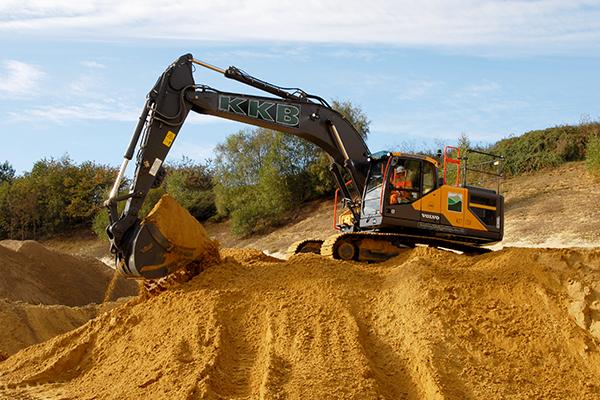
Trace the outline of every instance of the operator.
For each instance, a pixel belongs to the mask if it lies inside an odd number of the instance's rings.
[[[409,199],[411,192],[402,189],[412,189],[412,182],[408,179],[408,175],[407,171],[403,165],[398,165],[394,170],[393,176],[391,181],[393,188],[390,195],[390,204],[397,204],[405,202]]]

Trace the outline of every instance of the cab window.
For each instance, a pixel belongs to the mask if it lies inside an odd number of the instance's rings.
[[[387,160],[385,159],[374,162],[371,166],[363,203],[363,215],[367,216],[379,214],[380,212],[382,190],[383,188],[383,181],[384,171]]]
[[[423,162],[423,195],[427,194],[435,188],[436,177],[435,170],[435,166],[428,162]]]
[[[400,159],[396,164],[391,166],[388,175],[388,182],[390,185],[390,194],[388,200],[390,205],[410,203],[419,198],[421,184],[420,161],[416,160],[404,160]]]

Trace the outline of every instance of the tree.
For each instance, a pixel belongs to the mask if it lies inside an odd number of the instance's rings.
[[[231,216],[233,231],[241,236],[264,229],[268,225],[279,223],[286,219],[285,212],[300,202],[289,187],[290,181],[298,171],[299,167],[296,162],[300,159],[292,153],[296,150],[291,142],[286,144],[286,135],[271,130],[259,128],[254,130],[243,130],[227,138],[224,144],[217,146],[215,165],[215,187],[216,205],[219,216]]]
[[[101,206],[107,191],[116,176],[116,169],[90,162],[85,162],[76,166],[69,157],[65,156],[59,159],[43,159],[36,162],[31,170],[18,177],[0,183],[0,237],[35,238],[67,230],[75,226],[90,225]],[[10,172],[10,168],[3,169]]]
[[[461,155],[466,153],[471,146],[471,143],[469,137],[464,132],[460,134],[458,141],[458,146],[457,146],[460,150],[461,151]]]
[[[9,238],[13,236],[13,221],[10,209],[10,205],[9,203],[11,186],[8,181],[0,182],[0,238]]]
[[[332,100],[332,108],[334,109],[344,116],[354,127],[362,137],[366,140],[369,132],[370,132],[370,121],[364,112],[360,107],[353,104],[347,100]]]
[[[15,169],[12,166],[8,161],[3,162],[5,163],[0,164],[0,184],[4,182],[6,182],[11,183],[15,177],[16,173]]]
[[[26,176],[15,179],[10,188],[8,202],[8,208],[11,218],[10,224],[15,227],[19,238],[22,240],[29,238],[36,238],[38,232],[38,228],[41,217],[38,206],[39,190],[35,185],[33,181]]]

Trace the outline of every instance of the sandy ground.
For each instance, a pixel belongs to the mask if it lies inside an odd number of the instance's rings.
[[[504,246],[563,247],[597,247],[600,243],[600,216],[598,199],[600,199],[600,182],[596,182],[587,171],[583,162],[565,164],[557,169],[510,179],[503,185],[506,208],[506,221]]]
[[[225,262],[214,266],[184,285],[147,299],[138,298],[95,319],[73,331],[17,353],[0,364],[0,395],[5,398],[86,399],[146,398],[151,399],[298,399],[302,398],[363,399],[508,399],[600,399],[600,250],[507,249],[473,258],[428,248],[417,248],[376,266],[329,260],[313,255],[299,255],[285,262],[251,250],[224,250]]]
[[[102,306],[94,304],[80,307],[72,307],[61,305],[50,305],[32,304],[21,302],[13,302],[0,298],[0,325],[4,327],[0,331],[0,352],[10,355],[24,348],[47,340],[53,337],[79,327],[91,319],[96,317]],[[111,303],[110,307],[115,306]]]

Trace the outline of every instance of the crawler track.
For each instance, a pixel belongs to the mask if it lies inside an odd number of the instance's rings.
[[[451,240],[414,235],[390,233],[366,232],[350,232],[336,235],[330,237],[324,241],[321,247],[321,255],[335,259],[351,260],[373,262],[386,260],[399,254],[402,249],[414,247],[418,244],[460,251],[467,254],[483,254],[492,250]]]

